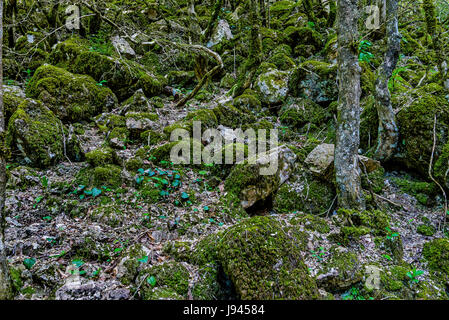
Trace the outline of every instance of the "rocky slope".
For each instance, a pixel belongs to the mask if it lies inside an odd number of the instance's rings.
[[[186,105],[177,107],[178,101],[190,93],[206,70],[214,68],[216,61],[189,48],[189,39],[199,44],[201,31],[206,30],[215,7],[210,1],[170,1],[162,5],[152,1],[123,1],[105,1],[100,9],[103,15],[84,18],[81,31],[56,30],[43,17],[46,11],[33,12],[25,23],[13,48],[5,47],[5,114],[8,125],[7,143],[11,151],[8,167],[6,246],[17,299],[444,299],[448,299],[449,277],[449,230],[445,224],[444,195],[428,174],[432,154],[432,175],[447,191],[449,160],[449,90],[441,80],[423,21],[407,23],[413,17],[423,17],[420,9],[405,3],[401,17],[402,53],[390,85],[401,137],[397,155],[386,165],[370,159],[377,136],[377,117],[373,93],[376,69],[381,65],[384,43],[381,30],[367,35],[360,45],[363,94],[362,98],[361,159],[368,209],[364,212],[342,210],[337,207],[332,165],[337,103],[336,35],[331,10],[316,10],[313,22],[300,1],[279,0],[269,6],[269,20],[259,29],[263,61],[256,69],[251,86],[235,99],[230,95],[245,67],[249,53],[248,1],[234,1],[221,7],[209,42],[204,45],[220,55],[224,66]],[[280,145],[267,153],[279,159],[279,167],[271,177],[258,175],[263,162],[234,164],[172,164],[170,157],[172,131],[181,128],[192,134],[194,121],[201,121],[201,129],[216,128],[227,138],[231,128],[278,129]],[[247,154],[249,145],[232,140],[222,147],[236,157],[239,152]],[[211,141],[203,137],[190,142],[203,150]],[[29,13],[23,4],[18,7],[18,18]],[[111,19],[121,27],[119,31],[106,21]],[[62,17],[65,1],[55,12]],[[92,13],[85,5],[81,14]]]

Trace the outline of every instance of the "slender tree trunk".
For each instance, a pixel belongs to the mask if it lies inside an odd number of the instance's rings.
[[[376,82],[376,103],[379,120],[378,137],[377,147],[374,154],[375,158],[382,161],[386,161],[390,159],[396,150],[398,144],[399,134],[391,101],[391,95],[389,91],[388,84],[393,72],[396,67],[399,57],[401,36],[398,29],[398,0],[387,0],[386,6],[387,14],[387,49],[384,61],[380,69]]]
[[[6,258],[6,251],[4,239],[5,229],[5,207],[6,185],[6,163],[5,138],[6,134],[5,129],[4,108],[3,101],[3,66],[2,62],[3,54],[2,56],[3,44],[3,10],[4,0],[0,0],[0,300],[10,299],[12,290]]]
[[[327,21],[327,26],[330,28],[332,28],[335,22],[336,16],[336,1],[334,0],[329,0],[329,15]]]
[[[337,190],[339,203],[339,207],[363,210],[365,205],[361,184],[360,170],[358,160],[358,151],[360,140],[360,100],[361,92],[360,79],[361,69],[358,62],[357,46],[358,32],[358,21],[359,13],[357,0],[339,0],[337,12],[338,48],[338,68],[339,90],[338,118],[336,138],[335,157],[335,163]]]
[[[251,26],[249,45],[249,56],[244,65],[244,71],[240,75],[237,80],[237,84],[233,90],[232,88],[232,96],[236,97],[242,94],[250,85],[253,79],[257,69],[259,65],[262,61],[262,43],[260,37],[260,28],[261,24],[257,0],[250,0],[250,5],[249,18]]]

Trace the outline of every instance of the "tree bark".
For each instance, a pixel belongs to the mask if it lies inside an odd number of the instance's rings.
[[[392,157],[398,145],[399,133],[391,101],[391,95],[389,91],[388,84],[399,59],[401,36],[398,27],[398,0],[387,0],[386,6],[387,14],[387,49],[383,63],[378,74],[375,86],[376,104],[379,119],[378,136],[378,141],[374,156],[377,160],[386,161]]]
[[[3,66],[2,62],[3,54],[2,56],[3,44],[3,9],[4,1],[0,0],[0,300],[8,299],[11,297],[12,289],[6,257],[6,249],[4,240],[5,228],[5,207],[6,185],[6,168],[5,135],[6,137],[3,98]]]
[[[246,61],[245,60],[244,70],[239,76],[237,81],[237,85],[232,89],[232,95],[234,98],[242,94],[250,85],[256,72],[256,70],[261,62],[262,58],[262,43],[260,37],[260,29],[261,23],[257,0],[250,0],[249,18],[251,26],[249,45],[249,55]]]
[[[358,150],[360,142],[360,100],[361,92],[360,79],[361,69],[358,62],[358,55],[357,51],[358,47],[356,40],[358,37],[358,21],[359,13],[357,0],[339,0],[337,13],[338,19],[338,64],[339,94],[338,115],[335,154],[335,162],[336,178],[339,206],[344,208],[362,210],[365,208],[365,202],[362,191],[360,169],[358,161]]]

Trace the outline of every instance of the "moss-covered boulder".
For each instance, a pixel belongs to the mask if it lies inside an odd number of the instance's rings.
[[[448,142],[449,122],[449,101],[445,98],[443,88],[437,85],[433,84],[424,87],[419,90],[412,95],[413,102],[407,107],[402,109],[397,115],[398,124],[400,132],[400,142],[399,146],[403,156],[403,162],[411,169],[415,170],[424,176],[428,175],[429,164],[433,148],[434,135],[433,131],[435,118],[437,119],[436,128],[436,146],[433,160],[437,162],[442,153],[443,146]],[[436,175],[443,178],[447,169],[447,163],[443,165],[440,161]],[[402,102],[397,100],[397,103],[406,103]]]
[[[157,127],[156,121],[158,120],[158,115],[154,113],[142,112],[129,112],[125,114],[126,123],[126,127],[131,133],[133,135],[137,137],[138,136],[145,131],[152,130],[156,129]]]
[[[87,120],[100,113],[112,109],[117,103],[117,99],[110,89],[99,85],[89,76],[71,74],[71,73],[63,69],[49,65],[44,65],[39,68],[31,79],[27,88],[27,94],[31,97],[41,100],[44,103],[61,119],[67,121],[74,121]]]
[[[294,164],[296,160],[296,156],[287,146],[281,146],[272,150],[266,155],[259,155],[235,166],[229,175],[225,182],[225,190],[237,196],[241,201],[242,208],[249,208],[259,201],[265,201],[274,194],[278,189],[289,177],[293,169]]]
[[[140,271],[144,269],[149,263],[149,256],[152,252],[147,248],[139,244],[134,244],[129,247],[125,249],[127,250],[123,254],[116,268],[117,272],[117,277],[123,284],[128,285],[132,284]]]
[[[319,296],[315,281],[308,275],[308,270],[303,261],[301,252],[295,239],[287,236],[278,221],[268,217],[255,217],[244,221],[230,228],[220,240],[218,251],[219,258],[225,272],[232,280],[239,298],[246,300],[282,299],[296,300],[315,299]]]
[[[286,99],[288,91],[288,72],[282,71],[275,69],[268,69],[267,71],[259,75],[255,82],[255,87],[260,96],[263,103],[269,105],[277,105],[282,103]]]
[[[431,270],[442,273],[449,280],[449,240],[440,238],[441,239],[436,239],[431,241],[424,244],[423,252],[423,256],[428,263]]]
[[[328,104],[333,101],[337,100],[338,94],[338,90],[336,81],[337,71],[337,66],[320,61],[310,60],[302,63],[295,69],[291,75],[288,83],[289,85],[289,90],[293,96],[307,98],[317,103],[321,103]]]
[[[341,248],[333,248],[330,259],[318,273],[316,279],[319,286],[324,288],[328,291],[333,292],[338,292],[347,289],[361,281],[363,276],[363,268],[359,261],[357,254]]]
[[[122,105],[122,113],[123,115],[127,113],[128,112],[150,112],[154,109],[153,105],[150,101],[145,95],[142,89],[138,89],[133,95],[133,96],[126,100]]]
[[[279,113],[279,118],[282,123],[298,128],[300,128],[309,123],[310,123],[315,127],[317,127],[324,123],[331,115],[329,111],[317,104],[311,100],[304,98],[300,98],[298,99],[289,99],[285,105],[281,109]]]
[[[69,131],[53,113],[39,101],[25,100],[17,109],[11,117],[8,124],[8,128],[7,143],[12,149],[17,151],[18,157],[28,165],[44,168],[54,164],[64,159],[69,158],[75,161],[81,161],[83,157],[78,138],[74,133]]]
[[[284,34],[286,42],[292,46],[301,45],[300,44],[313,46],[313,51],[319,50],[323,47],[324,43],[323,38],[320,33],[313,29],[309,27],[301,27],[289,26],[284,30]]]
[[[273,208],[276,212],[283,213],[302,212],[314,214],[322,214],[327,212],[331,206],[335,198],[336,193],[333,185],[327,182],[318,179],[305,169],[299,168],[294,172],[286,183],[279,188],[273,199]]]
[[[261,109],[261,105],[262,107],[260,100],[254,95],[249,93],[245,93],[233,99],[233,106],[240,110],[244,112],[259,112]]]
[[[84,40],[73,38],[58,44],[51,53],[50,58],[51,63],[58,66],[66,68],[73,73],[90,75],[94,79],[99,82],[104,81],[107,86],[116,94],[120,101],[127,99],[138,89],[142,89],[147,97],[151,97],[162,92],[165,81],[165,79],[152,73],[133,61],[104,55],[98,52],[89,49],[88,45]]]
[[[4,86],[3,89],[4,89],[3,96],[5,123],[8,123],[9,120],[12,115],[17,109],[19,105],[23,103],[26,97],[25,98],[25,94],[19,87],[13,86]]]
[[[154,300],[170,298],[181,299],[186,299],[189,287],[189,282],[190,274],[186,267],[177,262],[167,262],[142,270],[139,274],[136,283],[142,283],[139,292],[142,299],[147,300]]]
[[[107,147],[101,147],[97,149],[90,152],[86,154],[86,159],[89,164],[94,167],[101,166],[109,164],[113,164],[116,160],[116,155],[115,153],[111,148]]]

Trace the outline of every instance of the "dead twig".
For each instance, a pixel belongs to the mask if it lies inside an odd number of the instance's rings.
[[[428,172],[429,176],[434,183],[438,185],[441,190],[444,197],[444,201],[443,224],[446,225],[446,220],[448,208],[447,200],[447,196],[445,191],[444,189],[438,181],[433,177],[432,172],[432,168],[434,156],[436,145],[436,129],[437,117],[436,113],[434,117],[433,136],[433,146],[432,151]],[[441,223],[440,221],[438,229],[441,231]]]

